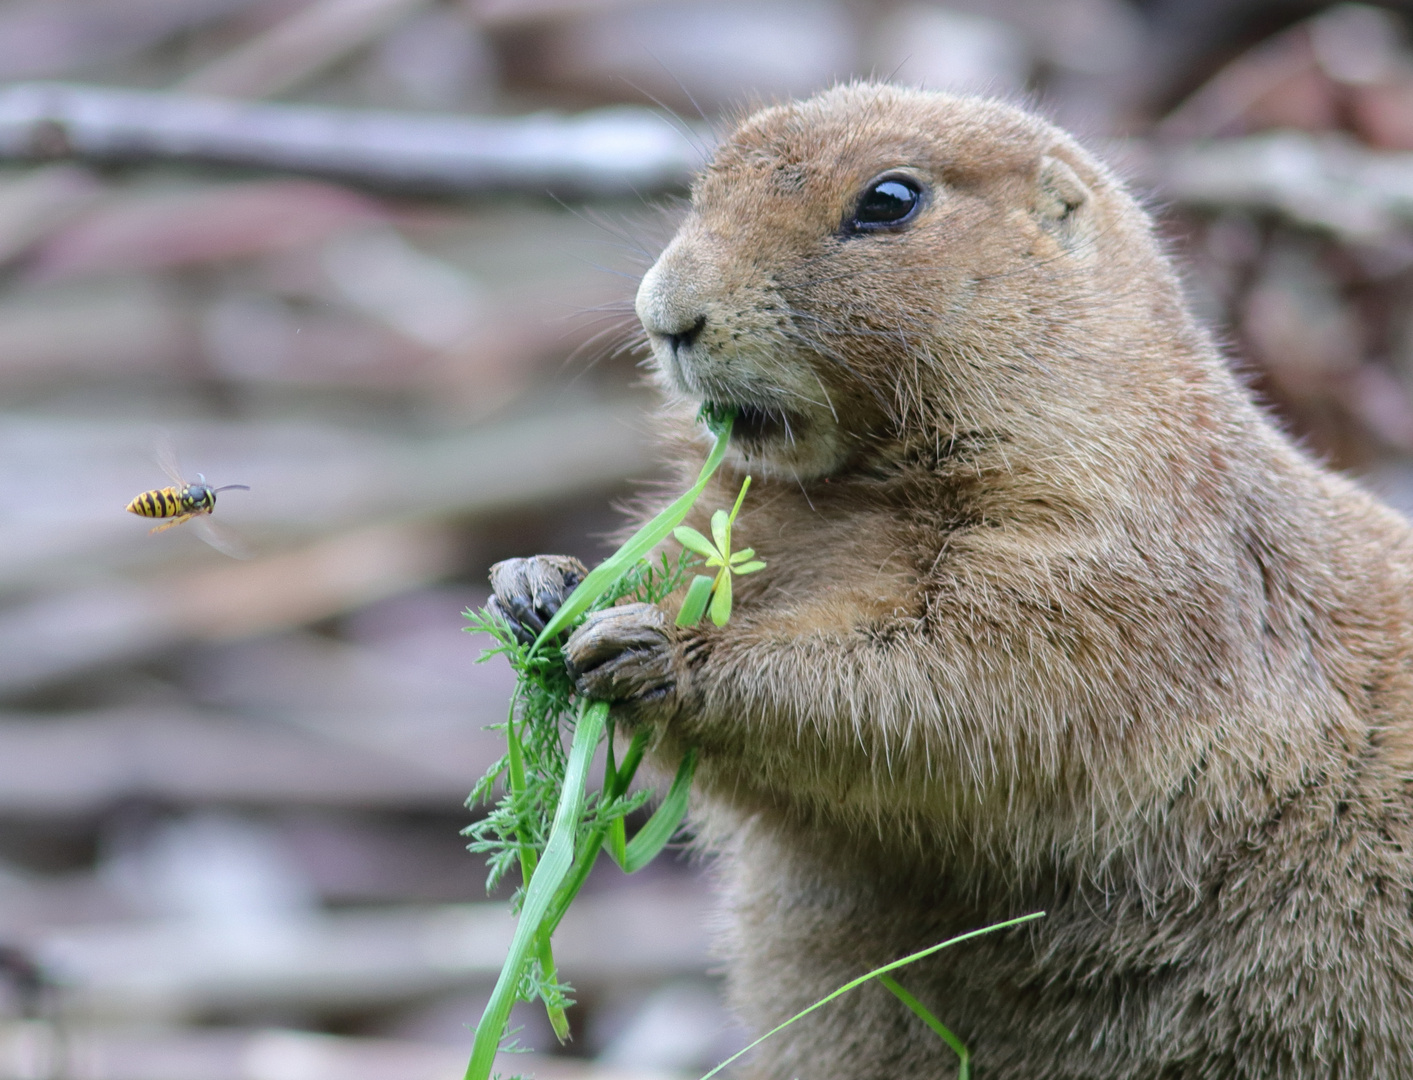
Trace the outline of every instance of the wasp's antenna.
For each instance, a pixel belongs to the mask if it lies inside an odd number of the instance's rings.
[[[232,489],[251,490],[248,485],[238,484],[232,484],[212,489],[213,493]]]

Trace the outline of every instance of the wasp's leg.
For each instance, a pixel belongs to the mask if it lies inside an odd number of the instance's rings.
[[[151,529],[150,533],[154,534],[184,523],[198,516],[201,512],[192,512],[179,515],[171,520],[158,525]]]

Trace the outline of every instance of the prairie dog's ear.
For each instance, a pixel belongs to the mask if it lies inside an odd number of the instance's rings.
[[[1091,200],[1090,191],[1071,166],[1057,157],[1045,155],[1041,160],[1037,181],[1035,211],[1042,228],[1051,233],[1066,246],[1070,246],[1083,230],[1083,225],[1088,216],[1085,212]]]

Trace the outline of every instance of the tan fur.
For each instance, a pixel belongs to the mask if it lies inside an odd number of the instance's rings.
[[[699,814],[722,856],[731,930],[730,992],[749,1026],[762,1031],[867,969],[970,928],[1043,909],[1043,922],[962,945],[898,975],[973,1050],[976,1079],[1413,1077],[1413,530],[1399,517],[1298,451],[1249,400],[1186,307],[1146,216],[1109,172],[1049,123],[992,101],[855,84],[751,116],[723,146],[695,188],[690,216],[643,284],[638,303],[670,395],[684,475],[700,464],[703,445],[684,420],[703,398],[780,411],[791,433],[739,442],[701,507],[728,506],[745,471],[757,477],[735,530],[770,566],[740,582],[729,625],[680,631],[644,605],[618,609],[578,632],[567,650],[585,689],[622,700],[621,711],[658,729],[657,759],[669,768],[686,745],[700,746]],[[871,983],[763,1045],[751,1075],[816,1080],[955,1076],[956,1057],[883,989]],[[931,194],[915,222],[892,233],[840,235],[858,193],[888,169],[914,176]]]

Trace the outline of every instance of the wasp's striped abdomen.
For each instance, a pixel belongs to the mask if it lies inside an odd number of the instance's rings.
[[[140,494],[131,501],[126,508],[128,512],[144,517],[155,518],[168,518],[205,510],[204,501],[192,496],[190,487],[183,487],[169,487],[147,491]]]

